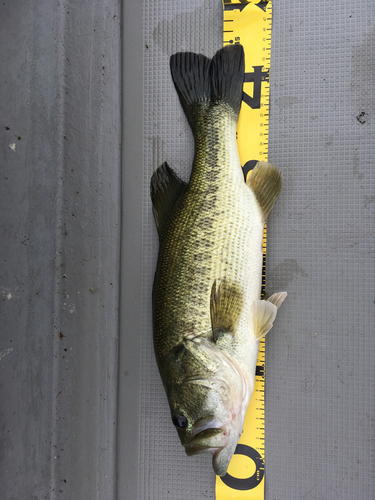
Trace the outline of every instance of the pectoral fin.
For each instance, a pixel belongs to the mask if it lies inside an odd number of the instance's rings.
[[[258,300],[253,302],[251,306],[251,310],[253,318],[253,324],[255,337],[259,340],[265,336],[272,327],[277,313],[278,309],[287,296],[287,292],[281,292],[272,295],[268,300]]]
[[[161,233],[164,226],[173,207],[181,193],[185,189],[186,183],[182,181],[168,165],[165,161],[154,173],[151,179],[151,184],[150,188],[153,207],[153,213],[159,236]]]
[[[216,342],[220,336],[230,333],[233,334],[236,330],[243,306],[243,296],[242,291],[239,285],[235,283],[230,283],[225,280],[218,284],[216,280],[212,287],[211,292],[210,303],[211,321],[214,341]]]

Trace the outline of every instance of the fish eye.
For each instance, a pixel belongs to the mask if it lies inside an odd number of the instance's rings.
[[[182,429],[186,428],[188,422],[186,417],[183,415],[173,415],[172,417],[172,421],[175,427],[178,428]]]

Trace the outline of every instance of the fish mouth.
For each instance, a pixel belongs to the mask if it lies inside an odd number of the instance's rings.
[[[224,476],[227,472],[228,467],[235,450],[239,436],[234,439],[229,434],[225,425],[219,428],[209,428],[197,433],[184,444],[185,451],[188,456],[191,456],[206,452],[212,452],[212,463],[215,474],[219,476]]]
[[[241,434],[243,422],[243,418],[241,413],[234,417],[231,421],[226,422],[222,422],[215,418],[211,417],[202,419],[195,423],[189,433],[183,432],[179,432],[181,443],[184,447],[187,455],[190,456],[206,452],[212,452],[212,458],[213,468],[217,476],[225,476],[230,462]]]
[[[188,456],[194,455],[208,451],[216,452],[222,449],[228,445],[228,438],[226,425],[222,422],[214,418],[205,418],[195,423],[189,435],[180,435],[181,444],[185,447],[185,451]]]
[[[188,443],[184,444],[186,454],[190,456],[198,454],[209,451],[215,453],[224,448],[228,445],[228,439],[225,430],[220,428],[215,428],[211,429],[208,429],[201,432],[191,439]]]
[[[206,452],[212,452],[212,463],[215,474],[222,477],[226,474],[232,457],[235,451],[238,439],[231,439],[226,430],[226,426],[222,428],[217,428],[207,429],[199,433],[184,445],[185,451],[188,456],[191,456]]]

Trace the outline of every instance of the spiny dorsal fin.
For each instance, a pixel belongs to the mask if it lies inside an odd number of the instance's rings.
[[[155,221],[159,237],[173,207],[181,193],[185,189],[186,183],[182,181],[168,165],[165,161],[152,175],[150,188],[153,211]]]
[[[287,296],[287,292],[281,292],[272,295],[268,300],[258,300],[254,301],[251,305],[251,310],[253,318],[253,325],[255,337],[259,340],[265,336],[272,327],[274,321],[276,317],[277,311],[280,306]]]
[[[214,282],[211,290],[210,305],[211,321],[214,341],[216,342],[220,336],[226,333],[235,333],[242,310],[243,304],[243,294],[239,285],[235,283],[229,283],[226,279],[217,284],[217,281]]]
[[[172,78],[182,106],[194,133],[199,113],[210,106],[227,103],[233,110],[237,118],[240,109],[243,92],[244,68],[244,54],[242,45],[235,45],[222,48],[210,59],[202,55],[189,52],[182,52],[172,55],[170,59],[170,66]]]
[[[253,191],[259,204],[263,215],[264,221],[266,221],[275,204],[280,192],[282,183],[282,177],[280,171],[273,165],[263,161],[259,161],[252,171],[246,183]]]

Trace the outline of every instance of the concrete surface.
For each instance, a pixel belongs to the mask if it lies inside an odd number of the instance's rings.
[[[120,119],[120,4],[114,0],[76,2],[40,1],[16,1],[0,3],[1,50],[0,55],[1,79],[1,204],[2,226],[1,249],[1,446],[1,499],[8,500],[59,498],[109,499],[115,496],[115,463],[119,285],[121,124]]]

